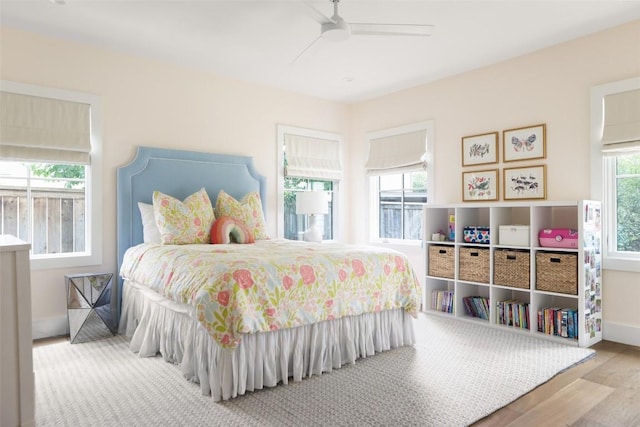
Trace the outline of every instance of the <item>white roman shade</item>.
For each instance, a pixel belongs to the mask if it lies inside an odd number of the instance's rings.
[[[342,177],[342,167],[340,157],[340,152],[339,141],[289,134],[285,134],[284,137],[286,161],[287,161],[287,175],[291,176],[309,178],[319,178],[331,180],[340,180]]]
[[[368,174],[377,175],[385,173],[405,171],[420,169],[424,168],[424,160],[426,145],[426,130],[410,132],[370,140],[369,154],[367,162],[365,167]]]
[[[89,164],[91,147],[90,132],[90,108],[88,104],[20,94],[2,91],[0,95],[0,159],[75,164]]]
[[[602,141],[604,153],[617,154],[628,151],[640,151],[640,90],[633,90],[605,96],[604,101],[604,124]]]

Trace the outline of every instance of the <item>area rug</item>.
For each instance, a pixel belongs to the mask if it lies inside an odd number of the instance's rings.
[[[176,366],[165,362],[160,357],[140,358],[128,350],[128,341],[121,336],[78,344],[63,342],[33,348],[36,392],[36,426],[368,426],[398,425],[409,426],[466,426],[488,415],[530,391],[562,371],[593,356],[594,350],[564,345],[525,335],[440,316],[421,314],[415,322],[417,345],[392,350],[360,360],[328,374],[252,393],[218,404],[208,396],[202,396],[199,386],[184,379]]]

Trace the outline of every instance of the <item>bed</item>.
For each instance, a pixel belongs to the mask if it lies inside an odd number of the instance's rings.
[[[228,400],[248,392],[322,374],[383,351],[415,343],[413,320],[420,307],[421,287],[406,258],[399,252],[379,248],[333,243],[311,243],[270,238],[260,221],[266,211],[266,179],[255,170],[251,157],[146,147],[139,147],[134,160],[117,170],[117,189],[119,333],[130,338],[130,349],[143,357],[161,355],[166,361],[178,365],[185,379],[199,383],[203,394],[211,395],[214,401]],[[163,221],[172,219],[163,208],[167,199],[181,209],[197,196],[200,208],[209,202],[214,212],[210,236],[188,244],[173,244],[180,235],[168,233]],[[162,232],[161,241],[149,237],[149,211],[151,205]],[[189,220],[200,227],[200,215]],[[225,209],[229,200],[238,211]],[[217,244],[208,244],[215,234]]]

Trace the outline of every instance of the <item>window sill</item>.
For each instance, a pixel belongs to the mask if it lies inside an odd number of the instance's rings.
[[[422,240],[412,240],[390,239],[372,239],[369,243],[373,245],[384,246],[388,246],[409,247],[422,248]]]
[[[608,270],[624,271],[633,272],[640,272],[640,259],[629,259],[609,257],[603,257],[603,269]]]
[[[30,262],[30,266],[32,270],[39,270],[63,268],[68,268],[92,266],[100,265],[102,263],[100,255],[92,255],[88,254],[84,255],[72,254],[68,255],[62,255],[47,257],[31,257]]]

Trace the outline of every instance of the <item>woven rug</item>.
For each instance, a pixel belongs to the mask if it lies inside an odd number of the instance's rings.
[[[501,408],[564,370],[593,356],[594,350],[573,347],[459,320],[421,314],[415,322],[418,343],[414,346],[401,348],[378,354],[324,375],[252,393],[218,404],[208,396],[202,396],[198,385],[185,380],[176,366],[165,362],[160,357],[140,358],[128,350],[128,342],[121,336],[78,344],[63,342],[33,348],[36,392],[36,426],[334,426],[365,425],[466,426]]]

